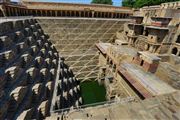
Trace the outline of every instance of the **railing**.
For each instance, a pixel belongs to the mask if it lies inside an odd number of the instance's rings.
[[[119,104],[121,104],[133,101],[135,100],[135,97],[128,97],[126,98],[121,98],[109,101],[100,102],[96,103],[88,104],[77,107],[69,108],[62,109],[51,111],[49,112],[54,113],[65,114],[65,113],[70,111],[73,112],[79,111],[85,108],[89,107],[93,107],[98,106],[96,107],[101,108],[109,106],[113,104],[121,103]]]
[[[0,17],[0,22],[5,21],[13,20],[20,19],[33,19],[33,16],[13,16],[9,17]]]

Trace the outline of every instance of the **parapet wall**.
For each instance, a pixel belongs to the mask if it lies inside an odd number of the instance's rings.
[[[44,16],[59,17],[75,17],[102,18],[113,18],[111,19],[118,18],[128,18],[131,14],[132,16],[133,12],[130,8],[122,7],[115,7],[110,5],[106,5],[86,4],[78,4],[62,3],[44,2],[26,1],[24,2],[23,0],[23,3],[19,3],[17,4],[5,2],[0,3],[0,17],[7,16],[41,16],[46,17]]]
[[[95,43],[102,42],[112,42],[115,38],[117,30],[118,31],[122,31],[123,29],[123,24],[129,20],[125,20],[120,19],[122,20],[115,19],[117,20],[103,19],[80,19],[54,18],[37,18],[38,22],[42,27],[45,32],[49,35],[50,35],[50,38],[59,52],[64,56],[68,65],[71,66],[76,75],[78,79],[84,79],[82,80],[93,78],[97,78],[98,70],[98,55],[97,51],[95,47]]]
[[[47,34],[46,36],[38,23],[37,23],[35,19],[1,19],[0,24],[0,119],[39,119],[43,118],[49,114],[48,112],[50,107],[51,100],[54,87],[54,82],[56,75],[58,60],[58,54],[55,48],[49,40]]]

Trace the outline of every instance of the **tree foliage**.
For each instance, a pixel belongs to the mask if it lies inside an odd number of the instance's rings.
[[[145,6],[160,5],[161,3],[170,2],[180,1],[180,0],[123,0],[122,2],[122,6],[129,7],[140,8],[144,6]]]
[[[129,7],[134,7],[135,1],[136,0],[123,0],[122,2],[122,6]]]
[[[107,4],[112,5],[113,4],[112,0],[92,0],[91,4],[92,3],[97,4]]]

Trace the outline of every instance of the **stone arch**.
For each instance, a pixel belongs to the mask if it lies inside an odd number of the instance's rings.
[[[99,11],[97,17],[99,17],[100,19],[101,16]]]
[[[51,14],[49,10],[47,12],[47,16],[51,16]]]
[[[116,18],[119,18],[119,13],[116,13]]]
[[[96,18],[98,16],[97,12],[94,12],[94,17]]]
[[[70,11],[67,11],[67,15],[66,16],[70,17]]]
[[[41,16],[41,11],[39,9],[37,12],[37,16]]]
[[[76,15],[75,13],[76,17],[79,17],[79,11],[76,11]]]
[[[52,12],[52,16],[56,16],[54,9]]]
[[[65,11],[62,11],[62,15],[64,18],[65,15]]]
[[[108,12],[105,12],[105,18],[108,18]]]
[[[45,11],[43,9],[42,14],[42,16],[47,16]]]
[[[102,18],[104,18],[104,14],[105,16],[104,12],[102,12],[101,17]]]
[[[116,13],[113,13],[113,18],[116,18]]]
[[[61,16],[61,11],[57,11],[57,16]]]
[[[34,9],[32,12],[33,17],[34,16],[36,16],[36,11]]]
[[[172,54],[176,55],[178,53],[178,49],[175,47],[174,47],[171,52]]]
[[[89,17],[92,17],[92,11],[89,12]]]
[[[84,11],[81,11],[81,17],[84,17]]]
[[[76,15],[75,16],[75,11],[72,11],[71,13],[71,17],[75,17]]]
[[[90,17],[88,15],[88,11],[85,11],[85,17]]]

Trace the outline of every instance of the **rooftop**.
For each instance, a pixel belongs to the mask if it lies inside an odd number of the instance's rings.
[[[149,72],[147,72],[143,70],[141,70],[143,69],[134,64],[125,63],[120,66],[125,69],[132,77],[133,75],[133,79],[134,79],[140,83],[142,85],[155,96],[158,95],[169,93],[175,92],[176,90],[161,80],[153,74]]]

